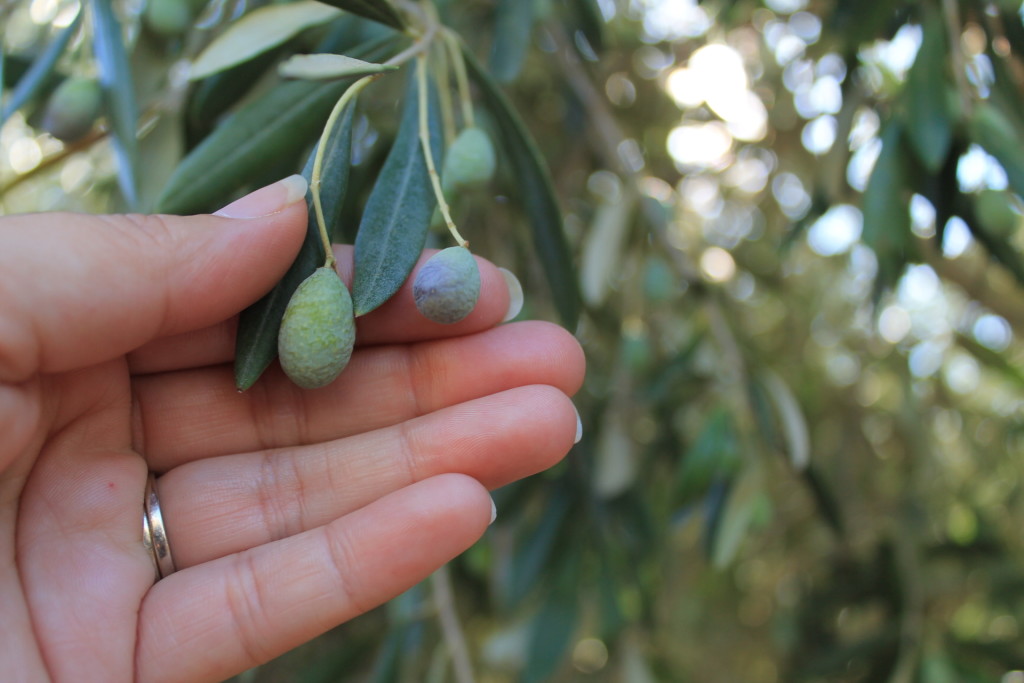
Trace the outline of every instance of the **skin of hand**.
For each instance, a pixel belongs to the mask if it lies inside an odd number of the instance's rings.
[[[218,681],[276,656],[402,592],[472,545],[487,529],[493,507],[487,491],[555,465],[578,438],[578,418],[569,398],[581,385],[585,364],[578,343],[560,327],[540,322],[499,323],[508,311],[509,293],[498,268],[480,258],[481,299],[471,316],[450,327],[431,323],[416,312],[409,283],[389,303],[358,320],[357,348],[349,367],[333,385],[314,391],[299,390],[274,366],[245,394],[235,391],[231,363],[236,314],[270,288],[287,269],[306,233],[305,185],[294,177],[259,190],[213,215],[187,217],[38,214],[0,217],[0,663],[6,681]],[[154,471],[177,572],[156,582],[153,558],[142,544],[142,496],[148,471]],[[339,273],[351,283],[352,249],[337,247]]]

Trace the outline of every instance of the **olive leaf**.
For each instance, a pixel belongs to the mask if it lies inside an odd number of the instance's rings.
[[[355,267],[353,294],[355,315],[360,316],[372,311],[391,297],[404,283],[418,259],[425,242],[431,216],[436,202],[419,136],[419,90],[415,73],[411,73],[406,92],[404,108],[396,138],[367,201],[355,243]],[[436,166],[440,164],[442,139],[435,90],[428,84],[428,123],[430,143]]]
[[[534,3],[517,0],[499,0],[496,13],[493,41],[489,65],[492,74],[499,82],[508,82],[514,80],[520,72],[530,44],[530,36],[534,19]]]
[[[20,78],[4,105],[0,110],[0,126],[4,123],[10,116],[38,93],[57,80],[55,76],[55,66],[70,40],[77,30],[84,12],[79,11],[73,22],[61,31],[58,35],[32,63],[27,72]],[[0,84],[5,79],[0,78]]]
[[[389,0],[323,0],[325,3],[402,31],[406,26],[405,22],[393,3]]]
[[[315,138],[334,104],[351,83],[347,80],[322,83],[297,81],[282,84],[227,118],[221,125],[186,156],[169,181],[158,203],[158,210],[165,213],[185,214],[213,210],[227,196],[259,176],[263,168],[281,156],[302,148]]]
[[[398,69],[396,65],[377,64],[346,56],[326,53],[316,54],[295,54],[278,66],[278,72],[281,77],[309,80],[323,80],[363,76]]]
[[[314,209],[311,193],[307,193],[307,229],[304,241],[297,256],[287,272],[272,290],[242,312],[240,316],[236,344],[234,369],[236,386],[242,392],[255,383],[277,355],[277,338],[285,308],[298,285],[324,263],[325,256]],[[346,107],[328,139],[321,165],[321,205],[332,240],[335,238],[348,185],[355,104],[354,99]],[[310,182],[319,144],[311,152],[302,174]]]
[[[903,135],[903,127],[898,119],[893,118],[888,121],[881,134],[882,148],[863,194],[863,241],[874,250],[878,261],[876,295],[885,288],[894,284],[903,268],[910,248],[911,228],[907,197],[907,173]]]
[[[517,113],[494,79],[490,76],[463,43],[462,49],[470,76],[480,89],[487,107],[496,122],[500,140],[517,185],[510,189],[519,197],[527,218],[536,250],[549,284],[554,302],[564,325],[570,330],[575,329],[580,311],[580,296],[577,277],[563,227],[563,219],[548,169],[535,142]]]
[[[759,500],[764,494],[764,476],[762,467],[756,460],[745,467],[729,490],[721,517],[715,528],[713,537],[710,541],[712,565],[720,570],[730,565],[736,557],[755,517]]]
[[[99,71],[99,81],[104,92],[107,112],[111,122],[119,185],[123,196],[130,209],[138,206],[137,174],[138,148],[136,133],[138,118],[138,110],[128,58],[122,36],[121,26],[114,14],[110,0],[92,0],[93,48]]]
[[[906,90],[908,119],[907,136],[919,159],[930,172],[935,173],[942,167],[952,142],[952,122],[946,99],[946,62],[948,51],[946,44],[946,31],[942,15],[937,11],[930,11],[924,23],[922,44],[907,79]]]
[[[301,31],[337,18],[340,14],[339,10],[312,0],[302,0],[298,2],[282,5],[271,5],[253,10],[236,21],[208,45],[193,62],[189,74],[190,80],[198,80],[246,61],[284,42]]]
[[[1015,124],[997,105],[982,100],[976,104],[968,124],[971,139],[996,158],[1005,170],[1011,188],[1020,195],[1024,195],[1024,149],[1019,128]]]

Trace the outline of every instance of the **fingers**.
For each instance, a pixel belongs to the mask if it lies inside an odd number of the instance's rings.
[[[139,680],[159,682],[184,681],[219,681],[272,658],[396,596],[469,547],[482,535],[490,519],[491,502],[483,486],[463,475],[444,475],[404,488],[334,522],[283,540],[173,574],[154,585],[141,606],[136,666]]]
[[[554,386],[566,394],[575,394],[582,381],[585,363],[579,344],[563,328],[544,322],[521,322],[495,328],[475,335],[405,346],[358,349],[346,371],[332,385],[316,391],[300,391],[277,369],[272,369],[251,391],[240,393],[235,390],[231,371],[227,366],[136,378],[135,385],[136,409],[136,446],[155,471],[165,471],[192,459],[320,442],[392,425],[449,406],[523,385],[538,384]]]
[[[414,482],[450,472],[466,474],[492,490],[553,466],[571,449],[577,433],[576,411],[566,395],[551,386],[522,387],[447,408],[393,427],[318,445],[272,452],[230,456],[195,462],[172,470],[160,479],[161,505],[178,566],[190,566],[320,526]]]
[[[357,345],[361,346],[409,342],[462,335],[490,328],[501,322],[509,311],[509,292],[504,277],[496,266],[485,259],[477,257],[481,280],[480,298],[473,312],[465,319],[451,326],[435,323],[423,317],[415,307],[412,292],[413,275],[390,300],[374,311],[357,319]],[[130,360],[132,373],[141,374],[183,369],[230,362],[235,356],[235,333],[238,319],[231,319],[206,330],[156,340],[131,355]],[[350,288],[353,280],[353,248],[348,245],[334,245],[338,273]],[[438,250],[428,250],[419,258],[418,268]]]
[[[209,326],[238,312],[272,286],[284,273],[301,244],[306,221],[302,181],[292,178],[261,189],[216,215],[184,217],[166,216],[97,216],[70,214],[23,215],[0,218],[0,381],[21,381],[37,371],[54,372],[76,368],[117,357],[155,338]]]

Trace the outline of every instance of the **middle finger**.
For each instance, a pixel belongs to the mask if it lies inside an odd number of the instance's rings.
[[[136,378],[134,448],[145,456],[152,471],[163,472],[190,461],[222,455],[316,443],[393,425],[438,409],[519,386],[534,384],[551,385],[572,396],[582,382],[583,356],[577,341],[564,330],[550,323],[531,321],[506,325],[466,337],[398,346],[358,349],[346,371],[332,385],[313,391],[298,390],[277,367],[245,394],[235,390],[230,367],[205,368]]]

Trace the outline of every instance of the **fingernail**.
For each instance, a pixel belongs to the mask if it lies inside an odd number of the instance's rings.
[[[308,188],[308,183],[303,176],[297,174],[285,178],[277,182],[257,190],[237,200],[219,211],[215,215],[242,219],[255,218],[272,214],[280,211],[304,197]]]
[[[489,524],[493,524],[496,519],[497,512],[495,503],[492,497],[491,500],[491,513],[490,520]]]
[[[512,320],[521,312],[524,301],[523,290],[520,281],[509,269],[498,267],[505,281],[509,294],[509,307],[502,321],[505,322]]]
[[[576,413],[576,432],[574,441],[574,445],[579,443],[581,441],[583,434],[583,427],[580,415],[578,410],[574,405],[574,409]]]

